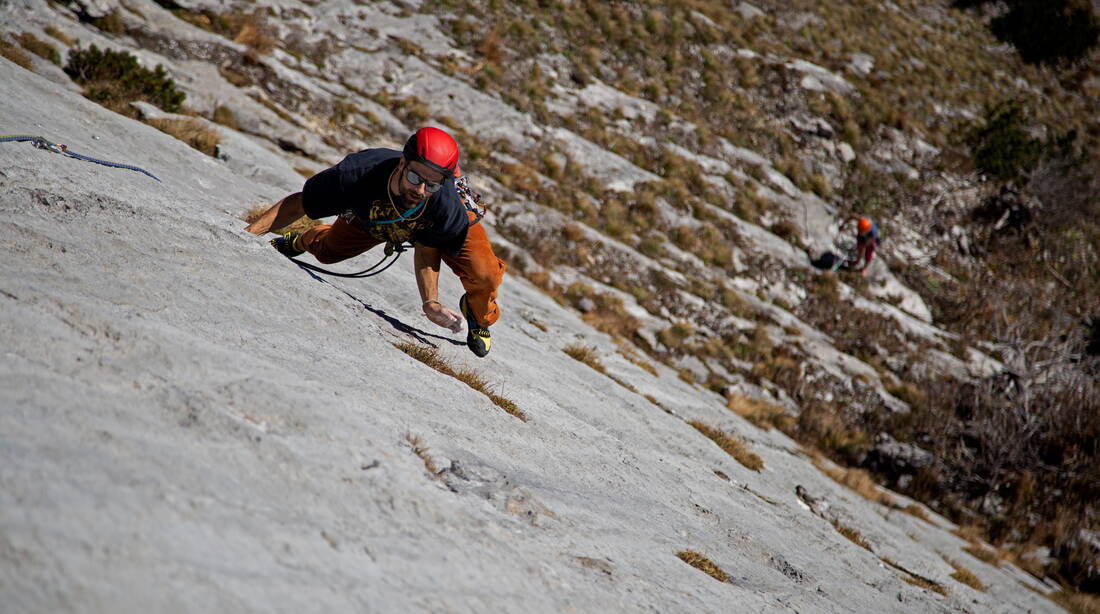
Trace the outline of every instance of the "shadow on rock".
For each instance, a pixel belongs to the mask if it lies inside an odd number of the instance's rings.
[[[361,305],[368,311],[385,321],[397,331],[411,336],[420,342],[435,348],[440,347],[435,343],[431,342],[429,338],[459,346],[465,346],[464,341],[460,341],[425,331],[407,324],[394,317],[387,314],[384,310],[374,307],[346,290],[335,285],[313,272],[306,269],[301,269],[315,280],[336,289]]]

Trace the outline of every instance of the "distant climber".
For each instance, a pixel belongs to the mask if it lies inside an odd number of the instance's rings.
[[[452,137],[442,130],[424,126],[408,138],[402,151],[382,148],[365,150],[347,156],[339,163],[307,179],[302,190],[281,199],[244,230],[259,235],[284,227],[303,216],[315,219],[338,215],[332,225],[320,225],[303,233],[289,232],[270,241],[281,254],[292,258],[309,251],[320,263],[335,263],[357,256],[380,244],[414,243],[414,270],[425,316],[435,324],[459,332],[464,317],[467,324],[467,345],[476,356],[484,357],[492,346],[489,328],[500,317],[496,297],[506,266],[495,254],[477,215],[463,204],[455,180],[462,177],[459,165],[459,147]],[[438,301],[439,262],[445,262],[460,279],[466,293],[458,300],[461,316]]]
[[[807,255],[811,260],[812,266],[819,269],[836,271],[842,268],[853,271],[859,271],[865,278],[876,250],[881,241],[877,225],[866,217],[853,216],[841,223],[839,230],[842,234],[851,223],[855,223],[855,244],[839,239],[836,246],[841,250],[840,254],[830,251],[825,251],[819,256],[815,258],[810,250],[806,250]]]
[[[852,263],[848,266],[849,270],[858,271],[865,277],[869,270],[870,264],[874,257],[875,251],[880,242],[878,225],[866,217],[853,216],[841,224],[840,232],[849,224],[855,222],[856,244],[854,250],[854,257]]]

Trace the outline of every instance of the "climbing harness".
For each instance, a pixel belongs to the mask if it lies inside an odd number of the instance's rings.
[[[377,263],[365,270],[355,273],[341,273],[329,270],[307,263],[301,262],[292,257],[290,260],[304,270],[316,272],[336,277],[347,278],[368,278],[382,273],[396,262],[402,253],[413,245],[396,242],[389,242],[385,245],[383,258]],[[380,269],[375,270],[391,257],[393,258]]]
[[[37,148],[65,155],[69,157],[111,167],[135,171],[142,173],[160,182],[160,179],[148,171],[139,167],[107,161],[86,156],[70,151],[66,144],[53,143],[40,136],[24,135],[15,135],[13,136],[0,136],[0,142],[30,142]]]

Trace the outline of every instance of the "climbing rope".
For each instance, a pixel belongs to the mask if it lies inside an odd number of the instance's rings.
[[[15,135],[11,136],[0,136],[0,142],[30,142],[37,148],[61,154],[73,158],[111,167],[141,172],[159,182],[162,181],[151,173],[139,167],[97,159],[70,151],[66,145],[51,142],[40,136],[26,135]]]
[[[355,273],[341,273],[325,269],[311,264],[298,261],[294,258],[289,259],[304,270],[316,272],[336,277],[347,278],[366,278],[375,276],[383,272],[395,263],[403,252],[409,247],[402,243],[396,243],[392,242],[386,244],[383,258],[374,265],[362,271]],[[379,270],[375,270],[393,255],[392,260]]]

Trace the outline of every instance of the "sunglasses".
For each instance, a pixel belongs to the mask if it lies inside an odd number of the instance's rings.
[[[435,193],[442,187],[442,183],[431,182],[422,177],[413,170],[410,169],[406,171],[405,178],[410,184],[415,186],[423,183],[427,193]]]

